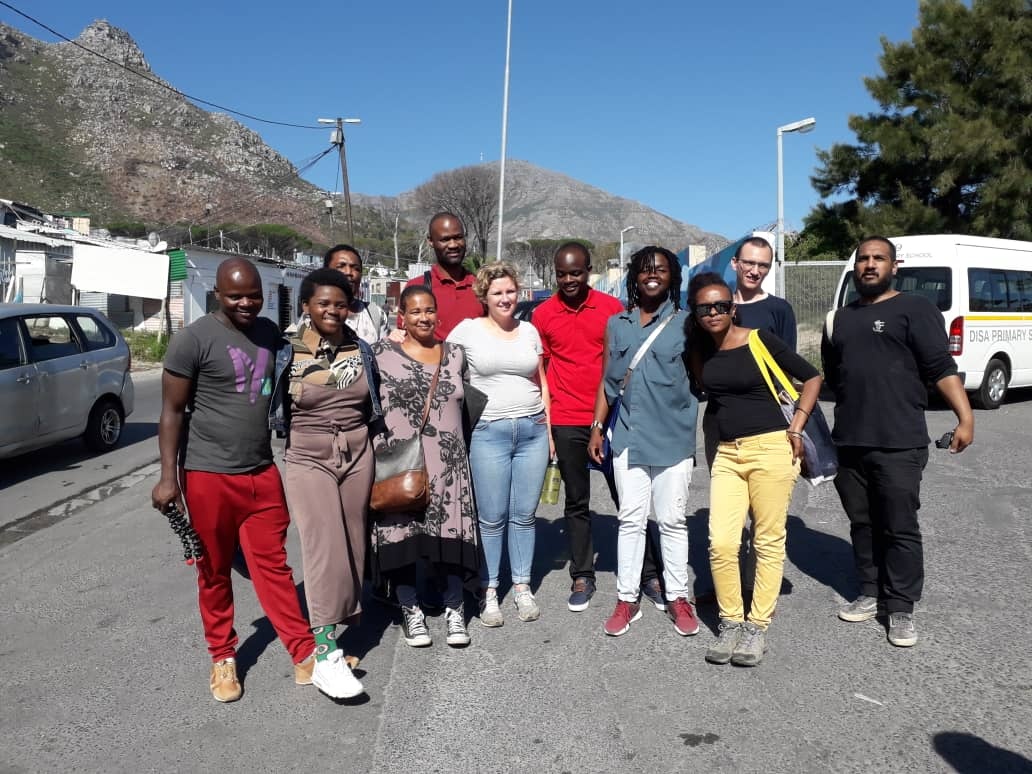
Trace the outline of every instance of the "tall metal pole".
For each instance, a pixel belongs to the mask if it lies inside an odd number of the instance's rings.
[[[507,140],[508,107],[510,72],[511,28],[513,0],[508,0],[508,8],[506,34],[506,46],[503,99],[499,193],[499,199],[497,251],[496,260],[502,260],[505,181],[505,176]]]
[[[784,261],[784,213],[783,190],[783,133],[782,128],[778,126],[777,133],[777,201],[776,246],[775,267],[776,271],[775,282],[775,294],[779,297],[783,298],[785,294]]]
[[[344,128],[344,123],[343,118],[336,118],[339,141],[339,151],[340,163],[342,174],[342,188],[344,196],[347,222],[348,243],[353,243],[354,239],[352,209],[346,159]]]

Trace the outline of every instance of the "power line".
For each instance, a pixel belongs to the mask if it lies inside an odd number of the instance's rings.
[[[59,32],[43,22],[27,14],[4,0],[0,0],[0,5],[10,10],[49,32],[55,36],[111,64],[121,68],[151,83],[167,90],[183,98],[253,121],[271,125],[303,129],[324,129],[318,125],[305,125],[268,119],[263,118],[227,107],[186,93],[167,84],[157,78],[138,71],[99,52],[89,48]]]

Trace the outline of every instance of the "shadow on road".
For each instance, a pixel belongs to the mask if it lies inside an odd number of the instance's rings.
[[[854,570],[854,563],[851,544],[847,541],[819,530],[811,529],[802,518],[790,514],[788,518],[786,548],[788,557],[792,564],[818,582],[834,590],[844,599],[853,599],[858,591]]]
[[[995,746],[972,734],[963,732],[940,732],[933,737],[933,748],[953,769],[961,774],[980,774],[984,772],[992,772],[1000,774],[1029,774],[1032,770],[1032,761],[1022,755]]]

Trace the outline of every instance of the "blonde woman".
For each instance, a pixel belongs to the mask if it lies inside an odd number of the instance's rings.
[[[485,264],[477,273],[473,291],[486,308],[486,317],[464,320],[451,331],[447,340],[464,347],[472,385],[488,395],[487,406],[473,430],[470,446],[470,461],[485,561],[481,569],[482,596],[480,615],[482,625],[495,628],[505,623],[498,599],[499,571],[504,539],[507,531],[514,605],[521,621],[534,621],[541,614],[529,585],[535,545],[535,514],[546,466],[553,452],[549,416],[549,396],[543,369],[541,340],[535,327],[514,317],[519,288],[516,270],[504,261]]]

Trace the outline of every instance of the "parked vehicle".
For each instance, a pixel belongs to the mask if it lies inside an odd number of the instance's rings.
[[[999,408],[1009,388],[1032,386],[1032,242],[956,235],[921,235],[890,238],[897,250],[898,269],[895,280],[896,290],[924,295],[942,312],[949,339],[949,350],[956,360],[961,377],[975,405],[985,409]],[[842,275],[835,299],[836,308],[849,303],[857,297],[852,278],[855,251]]]
[[[3,418],[0,422],[0,458],[9,457],[81,435],[89,449],[104,453],[116,445],[121,435],[125,418],[132,412],[134,404],[134,385],[130,374],[131,356],[127,344],[116,328],[98,311],[84,307],[41,304],[0,304],[0,405],[3,409]]]
[[[533,310],[547,299],[547,297],[521,301],[518,302],[514,311],[514,317],[518,320],[532,323]]]

